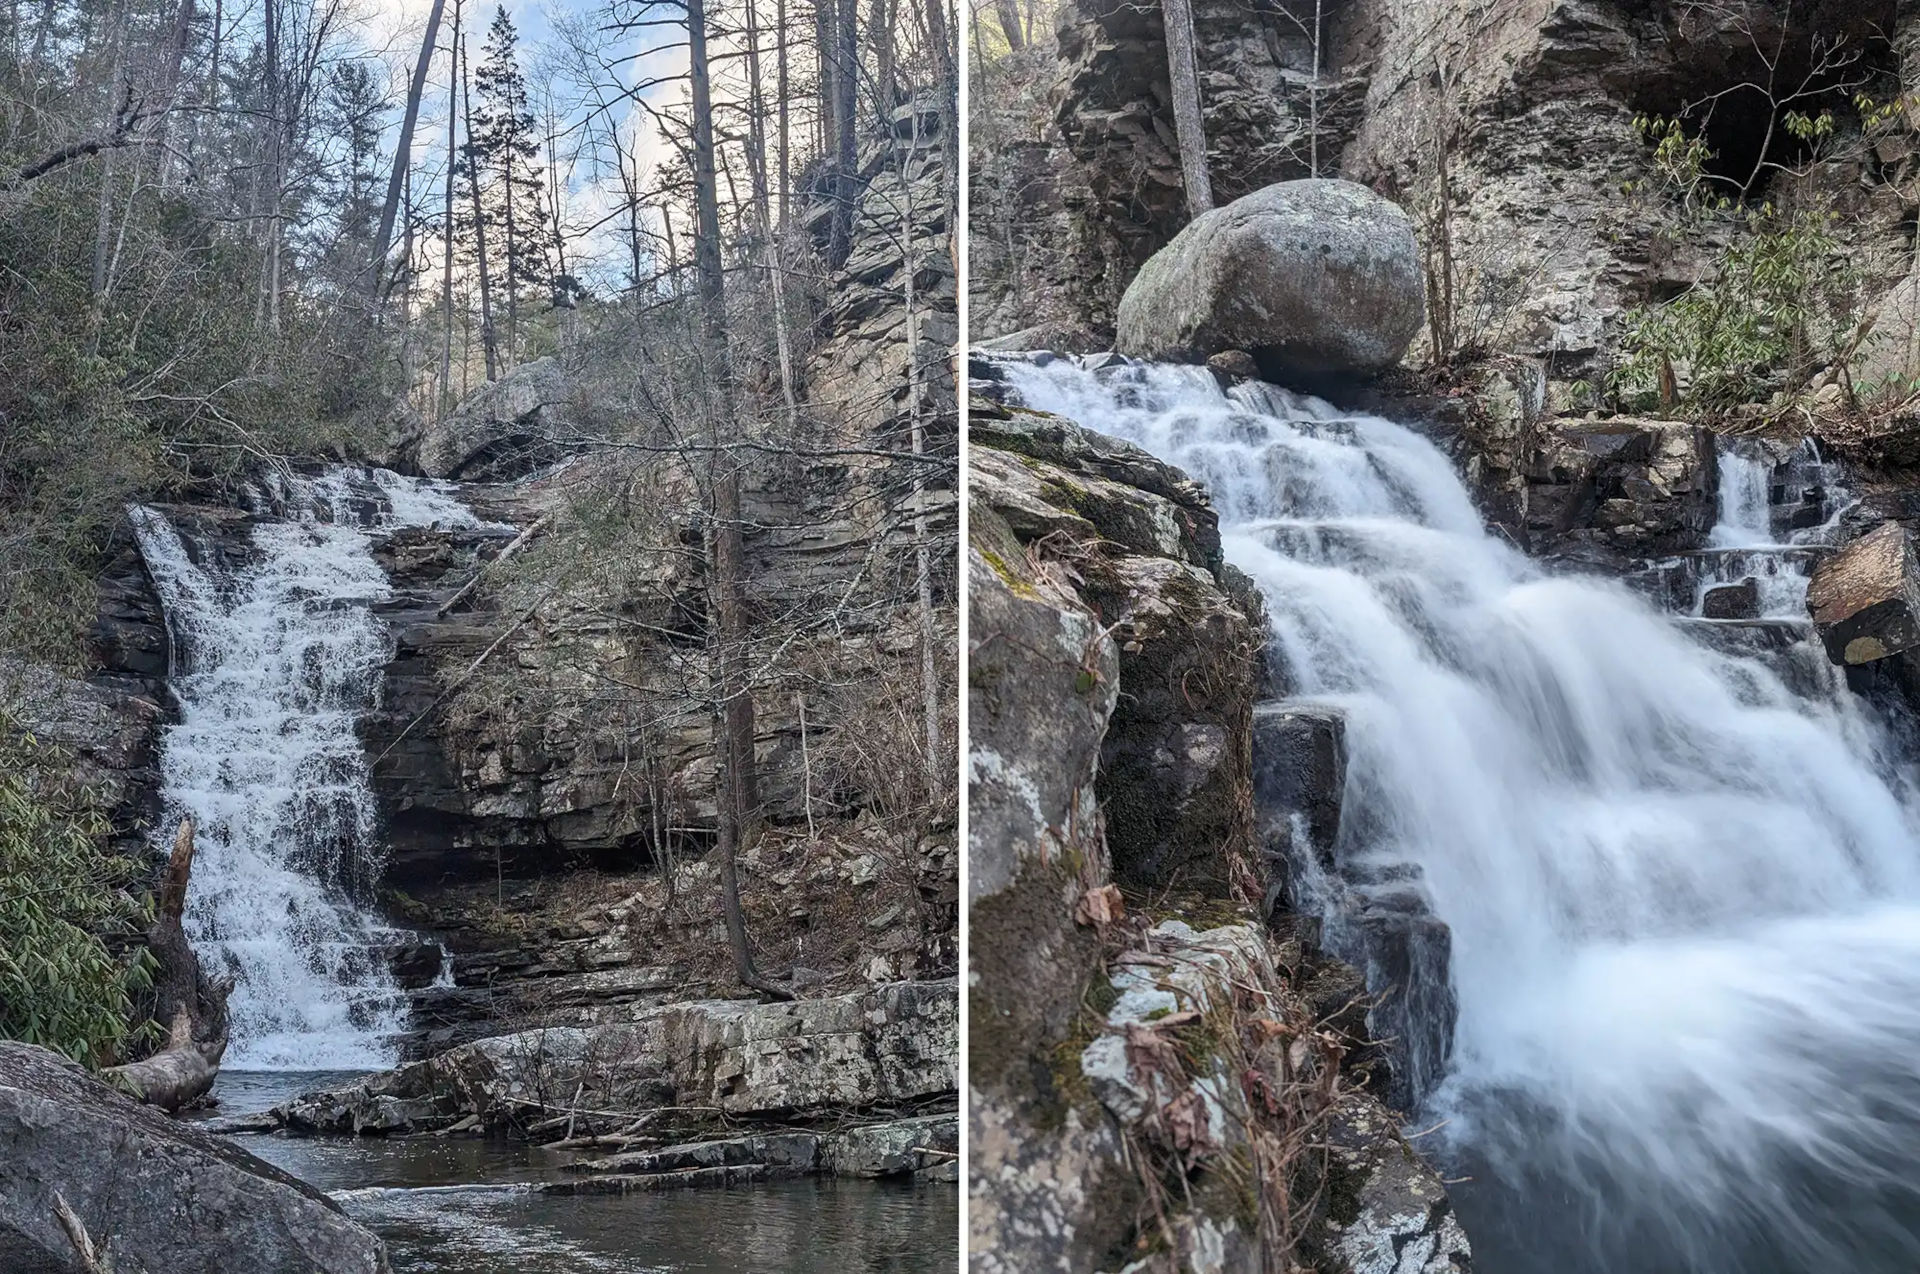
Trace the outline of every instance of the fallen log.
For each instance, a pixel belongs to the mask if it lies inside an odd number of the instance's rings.
[[[102,1076],[144,1102],[174,1112],[204,1096],[213,1087],[229,1038],[227,1004],[233,981],[208,977],[184,932],[183,917],[194,854],[194,823],[190,817],[181,822],[158,895],[155,920],[148,934],[148,946],[159,966],[154,983],[153,1020],[168,1022],[168,1039],[162,1049],[146,1058],[103,1070]]]
[[[139,1100],[173,1113],[206,1095],[214,1084],[227,1042],[224,1032],[218,1039],[204,1042],[193,1039],[193,1023],[183,1008],[172,1021],[167,1045],[160,1051],[140,1061],[103,1069],[102,1076]]]

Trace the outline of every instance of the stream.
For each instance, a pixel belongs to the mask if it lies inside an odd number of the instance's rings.
[[[422,940],[383,921],[372,903],[386,854],[357,721],[377,704],[393,641],[373,609],[392,589],[373,552],[379,538],[403,527],[480,528],[453,485],[410,479],[384,470],[340,467],[315,475],[277,474],[248,489],[244,544],[153,507],[130,510],[143,555],[162,600],[175,651],[169,681],[179,715],[162,737],[162,840],[187,816],[197,823],[194,871],[185,926],[208,970],[233,976],[231,1043],[214,1093],[221,1116],[259,1113],[298,1093],[336,1085],[396,1063],[409,1003],[390,966],[393,954]],[[849,1270],[922,1274],[955,1269],[960,1200],[955,1186],[828,1179],[629,1195],[555,1195],[530,1187],[563,1178],[564,1157],[519,1142],[438,1137],[310,1138],[241,1133],[237,1144],[330,1195],[387,1242],[395,1274],[660,1274],[689,1271],[844,1274]]]
[[[1290,698],[1342,715],[1349,763],[1333,878],[1293,856],[1297,906],[1321,915],[1328,946],[1367,968],[1368,918],[1416,903],[1449,928],[1452,949],[1414,962],[1399,1003],[1453,1015],[1397,1025],[1441,1041],[1414,1084],[1422,1148],[1440,1163],[1484,1274],[1909,1274],[1920,1265],[1920,824],[1904,734],[1852,692],[1814,644],[1800,599],[1823,513],[1774,507],[1775,464],[1726,454],[1721,525],[1689,571],[1699,587],[1762,576],[1757,618],[1703,618],[1693,586],[1664,612],[1620,580],[1553,572],[1490,533],[1447,457],[1410,428],[1257,383],[1224,390],[1205,368],[1006,363],[1006,379],[1025,403],[1138,444],[1207,484],[1220,515],[1225,556],[1259,584],[1270,615],[1269,657]],[[1811,532],[1799,540],[1779,534],[1782,518]]]
[[[811,1180],[627,1195],[549,1195],[527,1187],[570,1177],[561,1166],[572,1157],[519,1142],[459,1137],[317,1138],[244,1133],[234,1139],[250,1152],[332,1195],[347,1212],[384,1239],[396,1274],[668,1274],[738,1271],[748,1274],[952,1274],[959,1226],[959,1191],[950,1184],[919,1185],[855,1180]],[[350,1082],[359,1072],[223,1071],[215,1091],[223,1114],[260,1111],[301,1092]]]

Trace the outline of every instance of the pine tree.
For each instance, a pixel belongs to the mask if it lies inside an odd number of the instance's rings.
[[[363,267],[374,239],[381,210],[379,190],[382,179],[380,145],[381,122],[388,108],[383,89],[376,83],[368,63],[349,60],[334,70],[329,82],[322,123],[327,134],[341,139],[344,163],[328,171],[327,202],[338,218],[335,240],[329,251],[329,270],[337,275],[334,283],[345,288]]]
[[[519,349],[521,298],[551,298],[554,289],[553,230],[544,196],[545,182],[541,174],[535,121],[517,54],[518,32],[502,6],[490,27],[475,81],[480,100],[471,143],[474,167],[483,188],[483,214],[499,234],[506,264],[499,283],[506,308],[506,361],[513,362]]]

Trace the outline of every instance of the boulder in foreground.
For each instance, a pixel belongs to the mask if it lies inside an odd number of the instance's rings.
[[[1908,530],[1889,521],[1822,562],[1814,571],[1808,587],[1808,607],[1818,633],[1833,663],[1849,665],[1870,663],[1920,645],[1920,570]]]
[[[163,1274],[390,1274],[382,1241],[351,1220],[325,1195],[232,1145],[130,1100],[49,1049],[0,1041],[0,1269],[10,1274],[77,1274],[85,1268],[57,1213],[63,1200],[112,1268]]]
[[[1120,301],[1115,349],[1123,355],[1194,364],[1228,350],[1248,350],[1267,377],[1284,381],[1380,372],[1399,362],[1424,321],[1424,286],[1420,252],[1409,217],[1399,207],[1355,183],[1327,178],[1280,182],[1198,216],[1143,266]]]

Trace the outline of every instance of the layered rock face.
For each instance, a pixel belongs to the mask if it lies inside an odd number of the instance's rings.
[[[200,1274],[230,1274],[244,1269],[292,1274],[387,1274],[389,1266],[382,1242],[348,1218],[327,1196],[232,1145],[135,1102],[48,1050],[0,1041],[0,1208],[0,1266],[13,1274],[79,1274],[101,1267],[84,1265],[58,1214],[64,1205],[114,1268]]]
[[[123,525],[98,582],[98,616],[88,636],[87,674],[82,677],[38,665],[0,659],[0,705],[15,710],[63,767],[60,778],[74,794],[108,822],[115,852],[135,857],[145,856],[147,829],[158,814],[157,741],[171,711],[165,688],[171,645],[166,623],[129,531]]]
[[[547,1028],[488,1037],[337,1091],[301,1097],[275,1112],[284,1124],[299,1131],[374,1133],[441,1128],[472,1115],[491,1128],[531,1124],[553,1109],[592,1109],[609,1119],[665,1111],[698,1111],[739,1118],[802,1117],[903,1106],[952,1093],[957,1056],[957,997],[952,980],[922,983],[892,983],[852,995],[774,1004],[721,1000],[678,1003],[633,1014],[628,1020],[587,1028]]]
[[[1134,447],[1059,420],[977,397],[970,418],[970,934],[970,1243],[975,1271],[1259,1270],[1280,1250],[1323,1270],[1389,1268],[1448,1274],[1469,1268],[1467,1247],[1438,1179],[1401,1141],[1391,1114],[1342,1063],[1365,1029],[1352,1011],[1362,975],[1261,924],[1265,875],[1255,854],[1252,718],[1262,679],[1263,615],[1249,585],[1221,561],[1217,519],[1204,492],[1185,475]],[[1300,1210],[1288,1235],[1275,1234],[1250,1181],[1285,1182]],[[993,360],[978,359],[975,383],[992,391]],[[1295,1153],[1302,1139],[1333,1151]]]
[[[896,107],[891,118],[891,137],[865,143],[859,160],[863,186],[852,229],[852,247],[822,316],[823,339],[808,361],[808,399],[812,409],[835,416],[852,435],[898,433],[917,394],[926,419],[943,440],[951,440],[954,389],[948,358],[958,339],[957,296],[946,209],[948,188],[958,180],[947,120],[933,102],[925,99]],[[832,200],[822,200],[808,216],[808,227],[822,244]],[[911,315],[903,303],[910,282],[914,300]]]
[[[1378,372],[1397,364],[1423,323],[1424,293],[1420,252],[1410,220],[1398,207],[1350,181],[1306,180],[1272,185],[1200,215],[1146,262],[1127,288],[1118,311],[1116,353],[1158,361],[1201,361],[1232,350],[1250,353],[1268,379],[1289,384]]]

